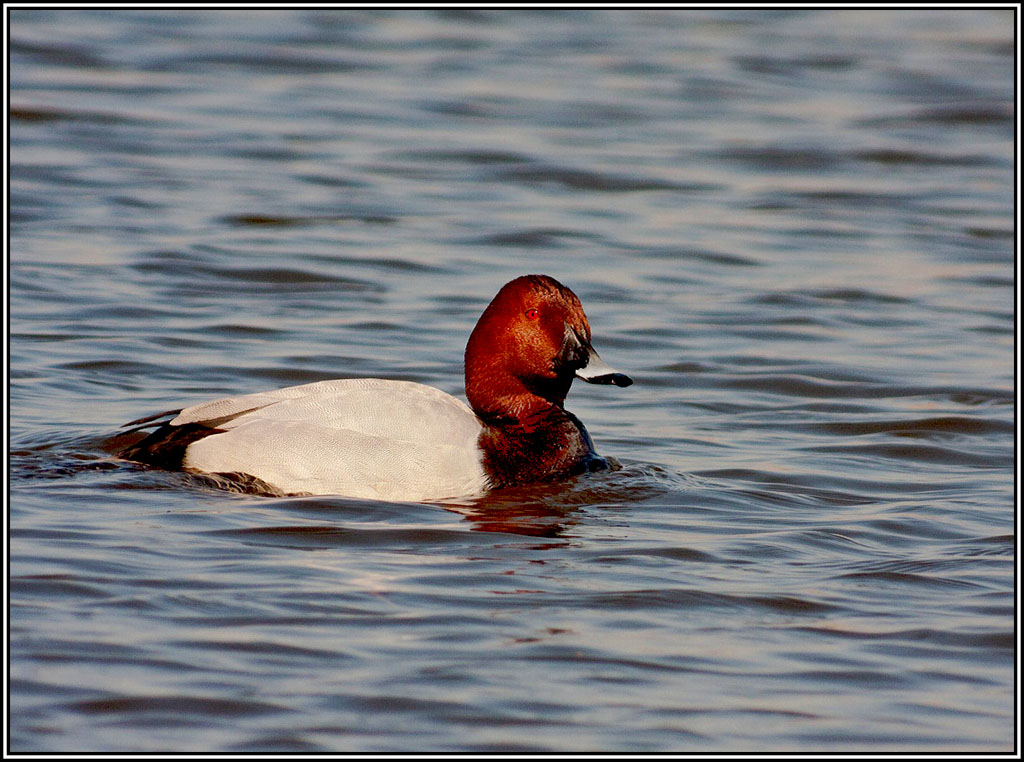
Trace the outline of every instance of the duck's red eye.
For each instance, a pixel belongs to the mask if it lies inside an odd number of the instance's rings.
[[[535,308],[531,308],[525,312],[525,316],[530,320],[537,320],[540,315],[539,310]]]

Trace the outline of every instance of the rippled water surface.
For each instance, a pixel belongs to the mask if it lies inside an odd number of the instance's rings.
[[[1015,309],[1014,124],[1015,16],[1012,11],[240,11],[10,10],[10,187],[9,746],[11,751],[1013,751],[1015,718]],[[581,295],[603,358],[637,380],[632,388],[575,387],[568,403],[619,470],[449,505],[376,503],[329,497],[274,498],[230,491],[214,479],[142,468],[109,455],[119,425],[145,415],[222,396],[338,377],[407,378],[461,394],[462,348],[481,310],[505,280],[530,271],[552,274]]]

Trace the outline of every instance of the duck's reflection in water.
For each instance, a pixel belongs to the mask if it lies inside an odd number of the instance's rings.
[[[568,528],[580,522],[578,506],[553,506],[540,501],[526,499],[522,496],[497,498],[470,504],[444,504],[442,508],[463,515],[474,531],[503,533],[528,536],[552,538],[562,537]]]
[[[585,521],[588,511],[614,508],[651,497],[664,489],[649,468],[635,466],[623,468],[614,460],[612,469],[584,475],[562,482],[496,490],[477,497],[438,503],[442,508],[463,515],[474,531],[495,532],[550,538],[572,536],[572,528]]]

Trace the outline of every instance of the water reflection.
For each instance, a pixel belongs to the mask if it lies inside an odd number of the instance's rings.
[[[623,468],[613,459],[609,459],[615,467],[608,471],[588,473],[562,482],[495,490],[477,498],[439,503],[442,508],[464,515],[474,531],[493,532],[542,537],[571,537],[573,528],[592,514],[609,508],[638,503],[657,497],[669,489],[659,477],[664,473],[656,467],[639,465]]]
[[[461,515],[467,520],[474,531],[491,532],[550,538],[562,537],[568,529],[580,521],[576,513],[578,506],[560,505],[544,499],[543,494],[522,494],[522,489],[507,494],[499,493],[475,501],[458,504],[445,502],[440,507]]]

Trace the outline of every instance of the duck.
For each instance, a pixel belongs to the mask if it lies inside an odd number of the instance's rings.
[[[518,277],[503,285],[479,317],[466,345],[464,369],[466,402],[439,389],[421,383],[374,378],[334,379],[224,398],[142,418],[124,425],[144,436],[118,453],[126,460],[167,469],[242,478],[275,495],[327,495],[395,502],[427,502],[470,498],[497,489],[560,480],[609,467],[582,422],[564,407],[573,379],[627,388],[633,379],[606,364],[593,347],[591,329],[578,296],[551,276],[534,274]]]

